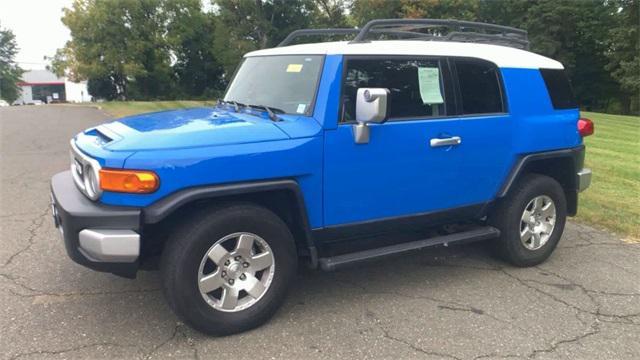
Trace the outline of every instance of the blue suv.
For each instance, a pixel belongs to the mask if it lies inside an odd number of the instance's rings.
[[[279,47],[246,53],[223,98],[216,107],[158,112],[123,118],[82,132],[71,140],[71,169],[52,177],[53,216],[72,260],[92,269],[134,278],[138,270],[159,264],[167,302],[186,323],[207,334],[222,335],[250,329],[267,321],[281,304],[300,263],[327,271],[386,256],[437,245],[487,240],[501,257],[516,266],[531,266],[547,260],[561,238],[567,217],[577,213],[578,193],[589,186],[592,172],[584,167],[583,137],[593,133],[593,122],[581,118],[561,63],[528,51],[527,32],[502,26],[446,20],[374,20],[361,29],[298,30],[290,35]],[[289,45],[301,36],[344,36],[355,35],[354,40]],[[451,29],[445,37],[439,29],[445,28]]]

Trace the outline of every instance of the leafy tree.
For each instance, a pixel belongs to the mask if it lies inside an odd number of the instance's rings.
[[[633,105],[635,114],[640,113],[640,61],[640,51],[639,34],[640,21],[639,17],[640,13],[640,1],[636,0],[617,0],[611,2],[611,9],[613,16],[612,26],[608,32],[608,50],[606,54],[608,61],[606,68],[619,85],[622,95],[622,113],[631,113]]]
[[[485,22],[522,28],[528,31],[532,51],[561,61],[566,68],[581,106],[586,109],[607,109],[610,100],[616,98],[624,88],[628,95],[638,93],[640,59],[638,61],[638,0],[620,0],[612,1],[600,0],[584,1],[562,0],[538,0],[534,1],[514,0],[425,0],[421,1],[411,0],[381,1],[377,0],[353,0],[351,11],[354,22],[360,25],[372,18],[429,18],[444,19],[449,18]],[[618,21],[612,15],[612,9],[623,9],[616,14]],[[616,77],[620,85],[616,84],[612,76]],[[611,71],[603,71],[606,65]],[[610,30],[612,24],[619,24]]]
[[[362,26],[369,20],[379,18],[416,18],[459,19],[486,22],[523,28],[529,32],[532,51],[561,61],[566,68],[582,107],[593,110],[611,108],[622,102],[623,111],[639,106],[640,77],[638,0],[593,0],[585,1],[561,0],[347,0],[210,0],[212,12],[203,12],[201,0],[75,0],[72,6],[64,11],[63,22],[71,29],[72,40],[51,59],[51,69],[60,74],[65,73],[75,80],[90,79],[91,94],[108,99],[121,98],[136,99],[195,98],[220,94],[244,53],[254,50],[275,46],[292,31],[303,28]],[[318,41],[311,37],[303,41]]]
[[[476,21],[521,28],[527,16],[527,12],[533,3],[528,1],[518,0],[507,0],[493,1],[481,0],[477,15]]]
[[[171,93],[172,77],[169,49],[164,38],[165,15],[161,8],[165,1],[158,0],[141,0],[137,1],[121,0],[104,1],[92,0],[76,0],[71,7],[64,10],[62,21],[70,29],[72,38],[63,50],[59,50],[54,58],[53,68],[59,73],[63,67],[69,68],[69,72],[77,79],[110,79],[120,99],[130,97],[141,99],[161,98]]]
[[[15,61],[15,56],[18,52],[18,48],[16,43],[15,36],[12,31],[8,29],[4,29],[0,27],[0,98],[5,99],[10,103],[16,100],[20,94],[20,87],[16,84],[20,81],[23,70],[19,67]]]
[[[605,100],[616,90],[612,79],[608,73],[602,70],[606,63],[605,50],[605,43],[607,36],[607,27],[602,25],[612,22],[607,9],[602,3],[591,1],[550,0],[541,0],[531,4],[526,11],[521,26],[528,30],[533,51],[555,59],[563,63],[573,84],[574,90],[582,106],[588,109],[600,108],[604,106]]]
[[[173,69],[181,96],[189,98],[200,97],[215,94],[222,88],[221,79],[223,70],[214,51],[215,19],[213,15],[203,12],[200,0],[174,0],[167,3],[164,10],[167,17],[167,41],[174,60]]]
[[[76,60],[71,51],[71,45],[68,41],[65,46],[65,47],[57,49],[55,54],[51,57],[45,56],[45,60],[47,60],[51,63],[45,67],[54,73],[59,77],[68,76],[71,80],[76,81],[81,81],[82,77],[78,74],[71,72],[78,69],[78,65],[71,63]]]
[[[108,77],[96,77],[90,78],[87,82],[87,89],[89,93],[93,96],[97,98],[108,100],[117,100],[119,96],[118,90],[112,78]]]
[[[233,72],[244,53],[258,49],[275,46],[291,32],[298,29],[309,27],[311,21],[310,17],[315,9],[314,2],[307,0],[214,0],[213,2],[217,8],[217,21],[214,47],[227,75]]]
[[[374,19],[397,18],[405,17],[401,10],[402,10],[402,3],[398,0],[354,0],[350,6],[350,14],[353,25],[361,27],[369,21]]]
[[[315,6],[312,11],[311,16],[311,26],[318,28],[341,28],[349,26],[347,17],[345,13],[346,13],[347,4],[341,0],[315,0]]]
[[[405,0],[401,0],[401,11],[405,18],[427,18],[446,19],[469,20],[475,20],[477,16],[480,0],[427,0],[423,1]]]

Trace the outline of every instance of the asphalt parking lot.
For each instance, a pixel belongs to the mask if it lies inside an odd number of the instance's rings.
[[[166,305],[159,289],[158,273],[142,271],[136,280],[128,280],[86,269],[68,260],[58,233],[53,227],[49,205],[49,178],[68,167],[68,139],[79,131],[109,118],[98,109],[67,106],[0,107],[0,305],[0,359],[85,358],[313,359],[343,358],[428,359],[640,359],[640,245],[583,225],[570,223],[556,252],[548,262],[536,268],[518,269],[494,260],[482,244],[435,249],[335,273],[306,272],[299,275],[285,305],[270,323],[251,332],[224,338],[208,338],[179,323]]]

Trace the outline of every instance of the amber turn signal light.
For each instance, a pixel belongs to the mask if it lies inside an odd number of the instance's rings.
[[[159,179],[157,175],[151,171],[127,170],[101,169],[100,172],[100,186],[102,190],[106,191],[132,193],[151,193],[157,190],[159,186]]]

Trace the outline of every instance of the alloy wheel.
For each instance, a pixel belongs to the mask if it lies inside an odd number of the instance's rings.
[[[546,244],[554,230],[556,219],[556,208],[552,199],[546,195],[541,195],[534,198],[528,203],[523,212],[520,225],[520,238],[524,247],[529,250],[535,250],[539,249]]]
[[[224,312],[236,312],[249,308],[262,298],[267,291],[272,282],[275,269],[275,263],[273,252],[265,240],[252,233],[243,232],[228,235],[215,242],[206,252],[201,262],[198,272],[198,284],[199,290],[204,300],[215,309]]]

